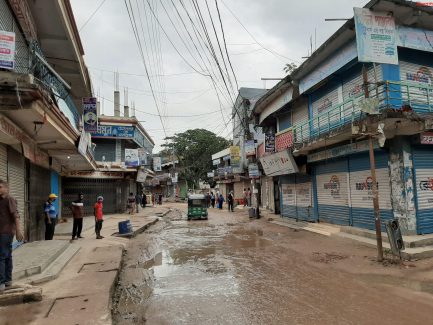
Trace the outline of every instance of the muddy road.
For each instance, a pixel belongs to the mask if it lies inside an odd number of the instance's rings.
[[[113,298],[113,317],[115,324],[335,324],[432,324],[433,294],[432,261],[427,261],[402,264],[390,262],[385,265],[378,265],[374,260],[375,252],[369,248],[360,246],[344,239],[324,237],[271,224],[262,219],[250,221],[244,211],[230,213],[226,211],[211,210],[208,221],[187,221],[183,205],[175,205],[173,211],[144,233],[132,239],[125,255],[123,268]]]

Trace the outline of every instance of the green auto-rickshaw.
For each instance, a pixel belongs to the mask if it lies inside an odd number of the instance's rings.
[[[188,196],[188,211],[187,216],[188,220],[195,219],[208,219],[208,210],[207,212],[208,204],[208,199],[207,195],[199,194],[192,194]]]

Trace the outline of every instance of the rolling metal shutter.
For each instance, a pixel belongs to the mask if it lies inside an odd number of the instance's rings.
[[[415,147],[412,152],[415,175],[416,190],[415,194],[416,198],[417,216],[417,234],[426,234],[433,233],[433,155],[433,149],[426,147]]]
[[[316,166],[315,168],[318,209],[318,220],[343,225],[350,225],[350,215],[348,185],[348,159],[341,159],[333,162],[325,162]]]
[[[34,164],[30,164],[29,173],[30,171],[29,186],[29,192],[28,196],[29,206],[28,226],[26,231],[29,241],[43,240],[44,238],[45,225],[44,220],[44,203],[47,199],[51,191],[50,176],[50,170],[41,167]]]
[[[8,157],[8,175],[9,191],[10,195],[16,199],[17,203],[18,210],[20,217],[20,222],[21,228],[23,232],[27,231],[24,226],[24,221],[26,217],[25,212],[25,199],[26,195],[25,178],[25,159],[21,154],[9,147],[7,155]]]
[[[312,193],[312,184],[311,179],[309,175],[296,175],[296,183],[295,185],[297,217],[299,220],[310,221],[314,220],[313,214]]]
[[[309,127],[308,123],[309,117],[308,102],[306,102],[301,105],[294,108],[292,112],[293,124],[295,127],[295,137],[294,141],[297,142],[301,142],[301,140],[303,140],[308,139],[309,135]],[[302,130],[300,127],[302,124]]]
[[[29,51],[27,43],[24,38],[20,30],[12,12],[9,7],[6,0],[0,0],[0,30],[11,32],[15,32],[16,36],[15,53],[15,67],[14,71],[21,73],[28,73],[30,63],[29,58]]]
[[[296,213],[295,187],[295,179],[293,175],[288,176],[280,177],[281,181],[281,217],[297,218]]]
[[[349,157],[351,211],[352,219],[352,226],[369,229],[375,229],[375,220],[373,204],[373,197],[372,184],[370,165],[369,152],[361,154],[355,155]],[[375,151],[376,171],[376,177],[379,194],[379,202],[381,221],[384,222],[393,218],[393,212],[391,204],[391,191],[390,178],[388,164],[388,154],[383,151]]]
[[[348,79],[343,82],[343,101],[353,97],[358,97],[363,98],[364,91],[363,84],[362,70],[354,76]],[[373,66],[368,68],[368,82],[372,83],[376,82],[375,77]],[[382,81],[382,69],[380,65],[376,65],[376,69],[377,81],[378,82]],[[369,88],[374,89],[373,84]]]
[[[0,145],[0,179],[7,181],[7,148],[5,145],[1,144]]]
[[[318,115],[325,114],[318,119],[315,118],[312,123],[312,135],[314,136],[316,130],[322,130],[328,126],[328,124],[334,124],[339,122],[339,118],[338,115],[334,114],[328,119],[328,115],[323,113],[325,113],[332,109],[336,105],[340,103],[339,96],[339,90],[342,88],[339,86],[313,100],[312,107],[313,117],[317,117]]]
[[[403,61],[399,61],[400,69],[400,75],[401,81],[409,84],[418,83],[427,87],[433,85],[433,65],[421,65],[418,63],[414,63]],[[403,102],[405,104],[409,104],[418,111],[424,111],[429,112],[429,108],[427,104],[428,100],[432,98],[433,94],[430,90],[427,94],[427,89],[412,87],[408,88],[403,85],[401,90]]]

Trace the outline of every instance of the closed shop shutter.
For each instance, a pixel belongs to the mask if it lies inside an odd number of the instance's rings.
[[[308,139],[309,135],[309,125],[308,123],[309,119],[308,102],[305,102],[300,105],[294,108],[292,112],[293,116],[293,124],[295,127],[295,137],[294,141],[297,142],[302,142],[302,140],[304,140]]]
[[[282,200],[281,205],[282,207],[281,212],[281,216],[283,217],[296,218],[296,211],[295,188],[295,180],[294,176],[288,176],[284,177],[281,177],[281,198]]]
[[[0,145],[0,179],[7,181],[7,148],[5,145],[1,144]]]
[[[8,175],[9,191],[12,197],[14,197],[17,201],[18,210],[20,217],[21,228],[23,232],[27,230],[24,227],[24,221],[26,217],[25,212],[25,194],[26,190],[25,185],[25,159],[20,153],[16,151],[11,148],[8,148]]]
[[[416,192],[417,222],[417,234],[426,234],[433,233],[433,159],[433,150],[428,147],[419,147],[417,148],[413,148],[412,154],[415,173]]]
[[[297,218],[300,220],[309,221],[313,221],[313,217],[312,212],[313,214],[312,193],[312,184],[310,176],[306,175],[297,175],[296,178],[295,192],[296,194],[296,200]]]
[[[352,226],[369,229],[375,229],[375,219],[373,205],[373,195],[369,153],[354,155],[349,157],[350,183],[351,206]],[[379,194],[379,201],[380,213],[382,222],[389,220],[393,218],[393,213],[391,205],[391,190],[388,163],[388,154],[383,151],[375,151],[376,171],[376,177]]]
[[[343,93],[343,101],[345,102],[353,97],[354,101],[352,102],[345,103],[342,113],[345,123],[347,123],[358,117],[360,115],[359,108],[356,104],[360,101],[364,100],[364,92],[362,70],[359,70],[355,75],[347,79],[343,83],[342,91]],[[378,82],[382,80],[382,70],[380,65],[376,65],[376,78],[375,73],[373,66],[368,67],[368,82],[373,83]],[[372,84],[368,86],[371,92],[370,97],[376,97],[376,85]]]
[[[44,213],[43,206],[48,197],[51,192],[50,175],[50,170],[41,167],[30,163],[29,193],[28,197],[29,205],[29,215],[27,221],[27,229],[26,231],[29,241],[43,240],[44,238],[45,225],[44,220]]]
[[[422,65],[418,63],[413,63],[405,61],[399,61],[400,69],[400,77],[402,82],[411,84],[412,83],[417,83],[427,86],[433,86],[433,65]],[[408,88],[403,85],[401,90],[402,94],[402,99],[405,104],[409,104],[418,111],[429,111],[427,103],[429,98],[431,100],[433,93],[430,89],[429,93],[426,91],[428,90],[421,87],[412,87]]]
[[[245,186],[244,182],[235,182],[234,185],[234,196],[235,200],[239,200],[243,199],[243,190],[245,187]]]
[[[341,160],[319,164],[315,168],[317,192],[318,212],[318,220],[343,225],[350,225],[350,211],[348,199],[349,194],[348,191],[348,163],[347,159],[341,159]]]
[[[324,115],[318,119],[315,118],[312,123],[313,135],[314,135],[316,130],[322,130],[328,126],[328,123],[332,125],[339,122],[339,115],[333,114],[328,118],[327,114],[324,113],[328,112],[331,108],[340,103],[338,94],[341,87],[337,87],[332,90],[321,96],[313,100],[312,105],[313,117],[317,117],[319,115],[324,114]]]

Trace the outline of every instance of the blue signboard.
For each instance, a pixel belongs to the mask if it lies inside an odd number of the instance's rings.
[[[136,129],[132,126],[128,126],[108,125],[99,125],[96,132],[92,132],[92,137],[102,137],[123,138],[134,138],[134,129]]]

